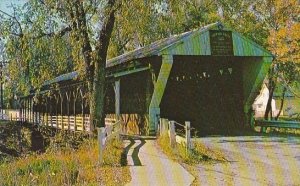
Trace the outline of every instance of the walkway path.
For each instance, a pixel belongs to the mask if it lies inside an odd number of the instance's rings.
[[[204,144],[211,149],[218,150],[231,162],[224,163],[204,164],[200,164],[196,167],[198,174],[198,185],[236,185],[275,186],[292,186],[300,185],[300,138],[293,136],[282,137],[278,136],[247,136],[225,137],[219,137],[211,137],[199,138],[198,141]]]
[[[145,186],[149,185],[153,186],[157,185],[162,186],[168,185],[173,186],[182,186],[182,185],[186,186],[190,185],[193,181],[194,177],[185,170],[180,164],[175,162],[171,160],[157,148],[155,139],[145,138],[140,138],[132,139],[124,140],[125,146],[126,144],[128,166],[130,166],[130,170],[132,179],[128,186],[133,185],[141,185]]]

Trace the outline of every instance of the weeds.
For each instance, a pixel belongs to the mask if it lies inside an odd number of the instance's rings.
[[[1,124],[0,131],[0,162],[0,185],[10,186],[11,185],[92,185],[123,185],[130,180],[130,175],[129,168],[121,165],[122,161],[123,145],[121,141],[111,140],[106,146],[104,153],[104,164],[100,167],[98,164],[98,148],[96,139],[90,138],[88,134],[63,131],[51,130],[47,127],[35,127],[17,124],[16,123]]]
[[[40,155],[33,155],[19,159],[10,163],[5,163],[0,166],[0,185],[122,185],[130,180],[130,175],[128,167],[122,167],[120,159],[123,151],[123,146],[121,142],[114,140],[108,143],[104,152],[104,165],[101,167],[97,165],[98,152],[96,140],[90,139],[92,140],[85,140],[78,150],[68,148],[64,149],[60,149],[56,152],[50,151]]]
[[[193,145],[193,149],[187,151],[185,146],[181,144],[176,144],[175,148],[172,148],[170,145],[169,137],[167,133],[165,133],[158,138],[158,143],[161,148],[165,154],[166,153],[170,158],[189,164],[197,164],[201,162],[208,161],[227,161],[224,157],[221,152],[214,151],[208,148],[204,145],[199,142],[194,142]]]

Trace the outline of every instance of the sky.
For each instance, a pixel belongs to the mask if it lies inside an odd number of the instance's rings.
[[[27,0],[0,0],[0,10],[1,10],[9,14],[12,13],[12,9],[9,6],[12,4],[20,5],[24,4]],[[3,43],[0,43],[0,60],[3,60],[2,51],[3,53]]]
[[[0,0],[0,10],[5,11],[3,12],[9,13],[11,12],[11,8],[7,7],[10,6],[11,4],[15,4],[20,5],[24,4],[27,0]]]

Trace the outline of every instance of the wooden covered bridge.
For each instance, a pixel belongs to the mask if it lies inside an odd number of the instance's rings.
[[[224,27],[221,23],[214,23],[199,29],[173,36],[153,43],[149,45],[124,54],[107,61],[107,78],[108,82],[106,101],[106,113],[108,117],[120,116],[126,125],[137,125],[140,133],[155,134],[160,117],[180,122],[185,121],[190,121],[192,126],[202,132],[213,133],[221,130],[242,127],[249,124],[251,106],[260,89],[273,58],[272,54],[260,46],[236,32]],[[78,72],[72,72],[58,77],[45,83],[40,95],[38,96],[39,102],[34,101],[34,94],[21,100],[21,117],[31,121],[44,124],[78,130],[89,129],[88,104],[85,96],[86,84],[77,80]],[[48,90],[51,84],[57,84],[56,89]]]

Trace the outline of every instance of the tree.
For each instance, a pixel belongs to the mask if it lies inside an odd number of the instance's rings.
[[[278,82],[282,84],[283,87],[279,112],[275,118],[277,120],[279,117],[283,107],[285,95],[286,91],[290,89],[293,84],[299,79],[300,69],[300,24],[298,20],[297,22],[298,17],[295,13],[291,15],[290,19],[286,21],[286,26],[282,27],[277,30],[271,30],[270,36],[269,36],[268,40],[270,44],[270,48],[276,56],[276,64],[277,70],[276,74],[278,77]],[[299,16],[300,11],[299,6],[297,11]]]
[[[296,75],[299,74],[299,51],[299,20],[300,10],[299,1],[295,0],[283,1],[285,0],[252,0],[248,1],[242,0],[238,2],[231,0],[218,0],[219,7],[227,24],[228,24],[236,30],[254,39],[259,44],[269,49],[273,53],[275,57],[268,74],[267,86],[270,92],[264,119],[273,118],[272,114],[271,101],[273,97],[273,94],[279,82],[284,83],[288,86],[296,80]],[[285,93],[286,88],[283,88],[283,98]],[[282,109],[283,99],[280,108]]]
[[[208,24],[220,20],[217,5],[214,0],[198,1],[200,0],[174,0],[170,1],[164,0],[154,0],[146,1],[145,5],[141,0],[133,0],[124,2],[119,12],[116,13],[116,28],[113,32],[111,43],[109,50],[109,57],[114,57],[137,48],[142,47],[158,40],[168,37],[175,34],[179,34]]]
[[[296,80],[296,75],[300,73],[299,69],[300,57],[299,53],[300,51],[299,43],[300,41],[300,25],[299,21],[300,7],[299,2],[296,0],[287,1],[276,0],[268,2],[270,13],[274,17],[270,21],[272,26],[269,32],[268,43],[269,48],[275,56],[275,60],[271,70],[269,74],[269,81],[271,85],[269,89],[272,94],[270,94],[267,106],[265,115],[265,119],[268,119],[268,114],[270,113],[272,119],[271,104],[272,97],[276,87],[276,84],[286,82],[282,91],[282,97],[281,102],[280,111],[274,119],[278,119],[283,106],[284,97],[288,86]]]
[[[90,110],[91,126],[92,131],[94,125],[99,126],[104,126],[104,115],[103,111],[105,90],[105,71],[107,51],[115,19],[115,13],[121,5],[119,0],[96,1],[66,0],[30,0],[25,4],[23,8],[16,8],[12,16],[2,11],[1,36],[7,38],[7,43],[8,53],[13,61],[11,65],[11,69],[15,68],[20,70],[15,70],[17,74],[12,77],[21,77],[11,82],[26,82],[17,88],[23,89],[22,85],[30,85],[25,89],[29,90],[38,86],[35,82],[39,80],[35,74],[41,72],[45,73],[48,71],[40,69],[40,65],[45,65],[45,63],[53,61],[52,58],[56,61],[61,60],[63,64],[59,66],[63,68],[68,60],[72,60],[75,65],[75,68],[81,72],[82,78],[86,79],[88,83],[88,93]],[[43,74],[41,81],[50,78]],[[50,42],[56,42],[48,48]],[[47,50],[51,51],[51,55],[47,55]],[[52,74],[56,74],[60,73],[64,70],[58,71]],[[57,52],[57,56],[53,55],[52,51]],[[14,47],[20,49],[14,51]],[[42,55],[36,56],[37,52]]]

